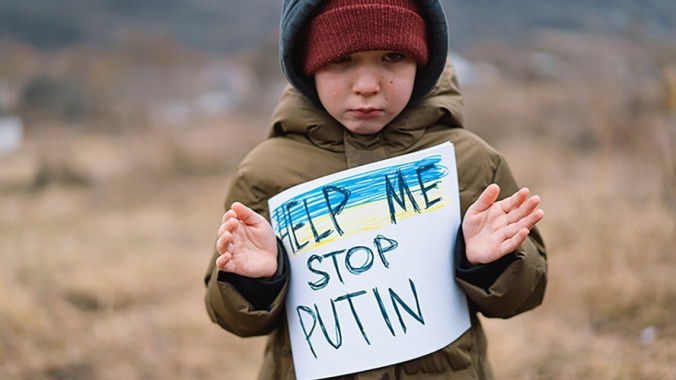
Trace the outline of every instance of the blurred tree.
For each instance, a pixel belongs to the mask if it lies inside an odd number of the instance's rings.
[[[19,103],[19,107],[23,116],[30,120],[46,120],[80,121],[86,117],[88,112],[88,107],[86,97],[82,88],[76,81],[63,78],[59,79],[48,76],[40,75],[33,78],[27,82],[20,96]]]

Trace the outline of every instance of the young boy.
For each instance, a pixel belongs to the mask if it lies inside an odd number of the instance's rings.
[[[389,0],[283,1],[280,47],[282,69],[293,87],[287,89],[274,112],[271,136],[251,151],[239,166],[226,199],[227,210],[223,216],[215,251],[206,276],[206,307],[212,320],[238,336],[269,335],[260,379],[295,379],[284,306],[289,277],[288,260],[270,225],[267,200],[285,189],[335,172],[419,150],[450,141],[455,147],[463,224],[460,231],[448,231],[449,235],[457,233],[455,278],[469,300],[471,328],[447,347],[421,358],[352,375],[343,378],[401,379],[410,378],[491,379],[492,373],[486,355],[486,340],[476,313],[491,317],[508,318],[541,304],[546,282],[546,257],[542,239],[534,226],[543,216],[538,197],[518,188],[502,156],[462,126],[461,100],[452,66],[447,61],[447,21],[439,1]]]

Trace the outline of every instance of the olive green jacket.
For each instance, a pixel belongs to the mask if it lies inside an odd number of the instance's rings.
[[[501,199],[517,191],[518,187],[503,157],[478,137],[462,127],[462,101],[452,67],[449,63],[437,86],[426,99],[408,107],[377,135],[354,135],[324,112],[314,107],[292,88],[286,90],[273,115],[273,127],[269,138],[253,149],[240,164],[232,181],[225,203],[242,202],[269,219],[267,200],[284,190],[307,181],[363,164],[416,151],[450,141],[455,147],[462,215],[490,183],[497,183],[501,188]],[[542,302],[546,283],[547,265],[544,244],[536,228],[494,277],[473,281],[456,273],[456,279],[469,300],[472,326],[465,334],[441,350],[420,358],[391,366],[342,377],[348,379],[489,379],[493,377],[486,355],[486,339],[476,313],[489,317],[507,318],[533,308]],[[256,310],[230,282],[220,280],[213,255],[205,280],[207,285],[206,306],[211,319],[227,330],[239,336],[269,335],[260,375],[261,379],[295,379],[284,306],[289,279],[267,310]]]

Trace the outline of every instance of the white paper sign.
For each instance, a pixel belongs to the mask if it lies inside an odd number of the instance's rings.
[[[372,369],[417,358],[441,349],[455,340],[470,327],[466,298],[454,280],[453,249],[461,220],[455,156],[452,144],[445,143],[436,147],[340,172],[290,188],[269,200],[273,229],[284,244],[290,259],[290,290],[285,302],[296,376],[301,379],[330,377]]]

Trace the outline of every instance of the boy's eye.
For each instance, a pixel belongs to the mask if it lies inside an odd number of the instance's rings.
[[[399,53],[391,52],[384,55],[383,60],[389,62],[397,62],[406,57],[404,56],[406,55]]]
[[[350,61],[350,57],[349,55],[345,55],[345,56],[340,57],[331,62],[335,64],[345,63]]]

